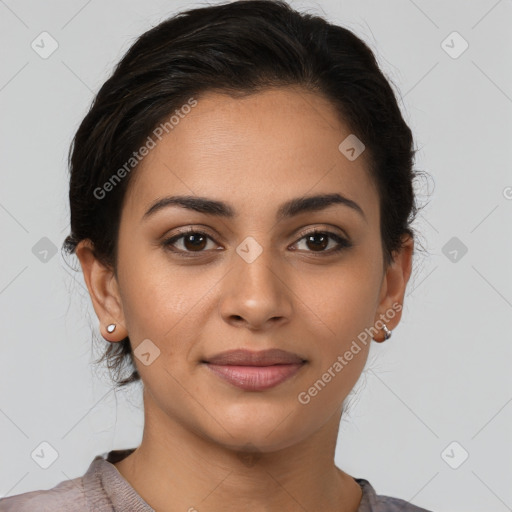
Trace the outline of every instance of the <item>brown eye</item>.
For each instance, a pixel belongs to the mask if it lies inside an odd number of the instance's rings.
[[[195,230],[190,230],[176,235],[164,241],[162,245],[174,252],[180,253],[191,253],[198,252],[196,253],[204,252],[208,243],[208,240],[213,240],[209,235],[203,232]],[[177,241],[180,241],[182,247],[176,247]]]
[[[329,236],[322,233],[316,233],[314,234],[310,234],[305,237],[307,246],[310,248],[317,250],[317,249],[324,250],[329,244]]]
[[[183,244],[187,250],[195,251],[199,251],[205,248],[207,239],[204,235],[199,233],[191,234],[184,235],[183,240]]]
[[[297,244],[305,240],[306,251],[311,252],[331,254],[340,251],[345,248],[349,248],[352,244],[344,238],[332,232],[315,230],[307,234],[300,239]],[[330,245],[331,241],[335,241],[334,248],[331,247],[329,250],[324,250]]]

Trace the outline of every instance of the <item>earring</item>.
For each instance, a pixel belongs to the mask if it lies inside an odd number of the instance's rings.
[[[115,324],[111,324],[107,326],[107,331],[110,333],[114,332],[114,331],[116,327],[116,325]]]
[[[389,330],[385,324],[383,324],[383,329],[385,333],[385,337],[383,341],[384,341],[390,338],[392,334],[392,331]]]

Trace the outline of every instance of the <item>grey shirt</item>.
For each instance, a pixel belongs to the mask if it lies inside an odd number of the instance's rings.
[[[121,474],[114,465],[136,449],[135,448],[124,450],[114,450],[95,456],[84,476],[61,482],[51,489],[45,490],[36,490],[0,499],[0,512],[83,512],[87,511],[96,512],[156,512],[142,498]],[[400,499],[376,494],[375,490],[367,480],[360,478],[354,478],[362,489],[363,495],[357,512],[431,512]]]

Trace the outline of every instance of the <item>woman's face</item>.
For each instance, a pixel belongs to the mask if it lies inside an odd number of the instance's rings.
[[[294,88],[278,88],[237,100],[218,93],[207,93],[149,153],[135,172],[123,206],[118,243],[118,270],[114,300],[94,305],[102,324],[117,323],[117,341],[128,333],[146,392],[146,414],[162,425],[175,421],[207,438],[230,447],[257,446],[260,451],[270,451],[295,444],[319,430],[336,413],[361,374],[367,358],[371,335],[362,344],[360,335],[403,299],[411,259],[400,260],[384,274],[379,224],[379,197],[366,169],[365,152],[355,159],[338,148],[351,131],[340,122],[332,106],[322,97]],[[276,348],[297,354],[305,361],[290,378],[265,389],[243,389],[218,376],[203,362],[222,352],[241,348],[255,351]],[[204,212],[173,203],[146,214],[155,202],[171,196],[184,196],[223,204]],[[337,194],[348,201],[304,202],[305,198]],[[393,309],[393,319],[385,322],[391,330],[398,323],[401,314]],[[343,356],[353,347],[351,358]],[[320,235],[306,236],[316,229]]]

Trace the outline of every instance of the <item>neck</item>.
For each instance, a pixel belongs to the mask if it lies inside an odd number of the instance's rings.
[[[149,404],[146,396],[145,401],[145,427],[141,445],[129,456],[114,465],[138,493],[153,509],[163,512],[188,511],[192,512],[204,510],[228,512],[242,510],[276,512],[321,510],[325,512],[356,512],[362,495],[361,489],[354,479],[335,466],[334,455],[341,412],[333,417],[310,438],[284,448],[263,452],[248,443],[244,449],[227,447],[193,431]]]

